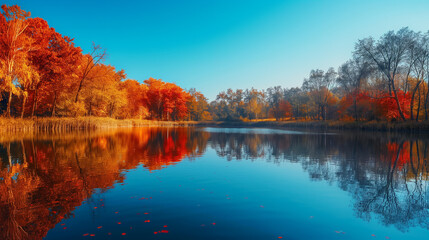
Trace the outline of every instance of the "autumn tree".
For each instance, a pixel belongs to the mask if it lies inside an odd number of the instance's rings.
[[[30,12],[26,12],[16,5],[11,6],[3,5],[1,7],[2,11],[0,17],[0,81],[0,87],[8,93],[8,101],[5,115],[10,117],[11,113],[12,94],[16,94],[18,91],[16,86],[18,71],[18,66],[26,63],[26,55],[30,48],[31,40],[25,36],[24,32],[28,25],[27,19],[30,15]]]
[[[49,112],[49,115],[55,116],[57,107],[58,100],[66,89],[70,89],[73,85],[73,80],[76,68],[81,59],[81,49],[74,46],[73,39],[63,36],[50,27],[45,20],[39,18],[29,19],[29,25],[26,31],[28,36],[35,40],[33,50],[29,52],[29,59],[38,71],[41,79],[37,82],[33,83],[34,92],[32,114],[33,116],[37,108],[37,102],[41,100],[45,108],[43,112]],[[43,95],[39,97],[39,91],[43,91]]]
[[[79,95],[87,80],[89,75],[93,71],[94,67],[103,62],[106,58],[106,51],[100,47],[101,46],[93,44],[93,46],[90,54],[86,54],[82,59],[80,64],[78,68],[78,84],[75,97],[75,104],[79,99]]]
[[[144,82],[148,87],[147,93],[146,104],[149,110],[150,116],[152,119],[163,120],[178,120],[183,119],[188,115],[188,110],[187,103],[190,97],[188,93],[178,86],[176,84],[164,82],[161,80],[150,78],[144,81]]]
[[[135,80],[127,79],[129,80],[124,81],[120,83],[120,88],[123,89],[126,93],[127,100],[127,104],[122,107],[120,114],[121,118],[137,118],[141,119],[147,117],[149,114],[147,106],[146,107],[148,86],[145,84],[141,84]]]
[[[200,92],[199,92],[195,90],[197,89],[193,88],[189,90],[190,97],[187,103],[188,108],[189,112],[189,118],[192,120],[199,121],[210,120],[212,119],[211,115],[209,111],[209,105],[207,101],[207,98]]]
[[[327,115],[328,107],[330,107],[329,103],[332,103],[332,93],[329,91],[335,82],[337,74],[333,68],[330,68],[326,73],[322,70],[316,69],[318,70],[312,70],[308,79],[304,79],[303,86],[302,84],[302,89],[308,92],[315,105],[318,118],[322,117],[322,120],[326,120]]]

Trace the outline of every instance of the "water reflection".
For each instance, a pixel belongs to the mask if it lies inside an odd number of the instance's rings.
[[[322,134],[286,134],[279,132],[255,132],[207,131],[189,128],[140,128],[133,130],[126,130],[107,132],[85,132],[76,134],[21,136],[1,137],[0,142],[0,239],[42,239],[54,226],[65,218],[73,217],[73,210],[97,191],[105,191],[117,183],[123,182],[126,176],[125,170],[135,168],[140,164],[150,171],[158,170],[181,161],[186,158],[191,160],[204,155],[206,149],[214,149],[218,155],[229,160],[265,160],[279,165],[284,161],[299,163],[311,179],[327,181],[350,193],[353,197],[353,206],[358,217],[368,220],[375,217],[387,225],[392,225],[403,231],[415,226],[429,229],[428,158],[428,139],[396,136],[391,137],[371,135],[347,134],[330,135]]]
[[[328,181],[351,193],[355,201],[353,205],[357,216],[369,221],[375,215],[386,225],[392,225],[403,231],[415,226],[429,229],[428,153],[428,139],[422,138],[391,137],[357,134],[350,134],[328,135],[324,134],[314,135],[252,134],[240,134],[219,133],[210,135],[211,146],[221,156],[225,156],[228,160],[235,159],[248,159],[252,160],[261,158],[277,163],[282,161],[299,162],[311,179]]]
[[[166,129],[146,128],[135,131],[130,131],[115,133],[103,133],[94,135],[82,133],[65,136],[38,136],[34,138],[17,140],[0,143],[0,155],[1,159],[0,172],[0,239],[42,239],[48,231],[64,218],[72,217],[72,211],[93,194],[96,189],[106,190],[116,182],[122,182],[124,178],[123,170],[131,169],[141,164],[149,170],[160,169],[165,166],[178,162],[187,157],[193,158],[200,155],[204,152],[208,134],[203,132],[195,132],[188,129]]]

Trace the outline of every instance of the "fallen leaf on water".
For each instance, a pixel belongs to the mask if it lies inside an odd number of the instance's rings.
[[[150,222],[150,220],[146,220],[143,222]]]
[[[118,214],[118,212],[115,212],[115,214]]]
[[[154,234],[158,234],[158,232],[154,232]]]
[[[122,235],[126,235],[126,233],[122,233]]]
[[[63,227],[64,230],[68,228],[67,227]]]
[[[66,223],[62,223],[61,226],[64,226],[65,224]]]
[[[168,226],[166,225],[162,226],[165,228]]]
[[[161,233],[168,233],[170,231],[166,230],[161,230]]]
[[[94,237],[96,235],[94,234],[90,234],[91,237]]]
[[[377,235],[373,234],[371,236],[375,237]]]
[[[212,225],[216,225],[215,221],[214,223],[213,221]]]
[[[99,229],[100,229],[103,227],[101,226],[96,227]]]
[[[117,224],[121,224],[121,222],[117,222]]]
[[[146,214],[150,214],[147,212],[143,213]]]
[[[97,207],[94,207],[94,209],[97,209]]]
[[[88,236],[90,234],[87,233],[85,234],[81,235],[83,236]]]
[[[282,239],[284,237],[280,236],[279,235],[278,239]]]

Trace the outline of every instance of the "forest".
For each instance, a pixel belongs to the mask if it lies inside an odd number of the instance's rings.
[[[289,120],[394,121],[419,121],[428,120],[429,46],[429,32],[423,33],[404,28],[397,31],[389,31],[377,39],[370,37],[358,40],[349,60],[336,69],[332,67],[326,70],[315,69],[304,79],[301,87],[286,88],[279,86],[270,87],[266,89],[229,89],[218,94],[215,100],[210,102],[203,94],[195,89],[186,90],[176,84],[149,77],[145,80],[128,79],[125,71],[106,64],[107,51],[95,43],[89,53],[84,53],[80,47],[75,45],[73,38],[60,34],[42,18],[32,18],[30,13],[16,5],[10,6],[3,5],[1,9],[0,23],[0,114],[7,118],[58,117],[75,117],[88,116],[107,117],[119,119],[144,119],[174,121],[181,120],[207,121],[212,120],[240,120],[244,121],[270,119]],[[285,86],[289,80],[284,79]]]

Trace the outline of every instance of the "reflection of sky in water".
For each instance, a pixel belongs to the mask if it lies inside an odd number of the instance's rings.
[[[288,130],[279,129],[259,128],[223,128],[209,127],[206,127],[202,128],[197,128],[198,130],[207,132],[220,133],[233,133],[254,134],[335,134],[333,133],[322,133],[298,131]]]
[[[428,171],[426,157],[429,153],[428,139],[408,139],[404,137],[378,137],[373,134],[359,135],[278,134],[283,130],[251,129],[209,129],[171,129],[137,129],[132,132],[121,132],[83,137],[65,137],[54,141],[50,138],[32,141],[28,139],[0,144],[1,167],[0,192],[0,233],[4,235],[6,228],[13,229],[12,219],[31,235],[37,231],[48,239],[143,239],[279,239],[378,239],[427,239],[429,218]],[[12,156],[12,167],[8,166],[8,150]]]

